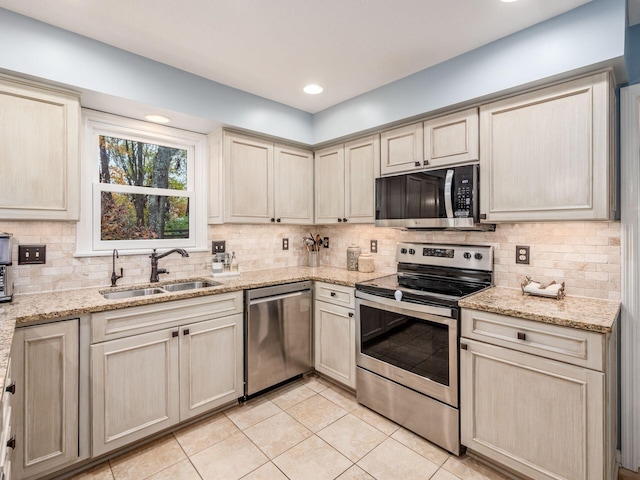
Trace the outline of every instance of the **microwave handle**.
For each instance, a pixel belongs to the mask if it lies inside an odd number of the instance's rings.
[[[446,218],[453,218],[452,191],[453,178],[454,174],[454,169],[448,169],[446,175],[445,179],[444,194],[445,206]]]

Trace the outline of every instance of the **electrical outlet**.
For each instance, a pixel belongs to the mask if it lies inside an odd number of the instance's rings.
[[[18,264],[46,264],[46,245],[18,245]]]
[[[212,241],[212,254],[221,253],[225,253],[226,249],[226,242],[225,240],[222,240],[218,241]]]
[[[517,245],[516,248],[516,264],[530,264],[530,247],[528,246],[523,246]]]
[[[373,253],[377,253],[378,251],[378,247],[377,240],[370,240],[370,252]]]
[[[288,250],[289,248],[289,239],[287,238],[283,238],[282,241],[282,250]]]
[[[323,237],[323,244],[324,248],[329,248],[329,237]]]

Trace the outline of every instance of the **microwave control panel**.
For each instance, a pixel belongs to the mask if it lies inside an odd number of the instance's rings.
[[[461,167],[456,170],[456,175],[454,176],[453,195],[454,216],[458,218],[466,218],[474,216],[473,208],[474,210],[473,199],[475,195],[474,169],[471,167]]]

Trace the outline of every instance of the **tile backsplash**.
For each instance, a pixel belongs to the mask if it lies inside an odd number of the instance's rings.
[[[349,245],[356,244],[368,251],[371,239],[378,241],[378,253],[373,254],[377,272],[383,274],[395,271],[395,244],[400,241],[492,245],[495,253],[495,283],[499,286],[519,288],[521,276],[528,275],[539,281],[564,281],[568,295],[596,297],[620,300],[621,267],[620,222],[561,222],[557,223],[533,223],[499,224],[494,232],[414,232],[375,227],[371,225],[292,226],[287,225],[211,225],[208,229],[208,240],[226,240],[227,252],[235,251],[242,271],[301,265],[307,264],[307,253],[302,243],[302,237],[311,233],[330,238],[330,249],[320,248],[320,264],[346,268],[346,250]],[[21,294],[110,285],[111,257],[74,257],[76,240],[76,224],[67,222],[2,221],[0,231],[12,232],[15,238],[14,259],[17,259],[17,244],[47,244],[47,265],[14,265],[14,294]],[[210,274],[211,250],[204,252],[193,252],[188,259],[175,255],[161,259],[161,266],[172,272],[161,279],[173,279]],[[121,285],[148,282],[150,270],[148,254],[121,255],[115,266],[124,268],[124,277],[117,283]],[[530,265],[515,264],[515,245],[530,245]],[[282,250],[282,238],[289,238],[289,250]]]

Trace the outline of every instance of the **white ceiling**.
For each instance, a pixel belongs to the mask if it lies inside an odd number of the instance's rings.
[[[414,73],[584,4],[591,0],[521,0],[515,3],[504,3],[496,0],[159,0],[0,0],[1,7],[236,88],[306,111],[313,113]],[[310,96],[301,92],[306,83],[320,83],[326,90],[322,95]]]

